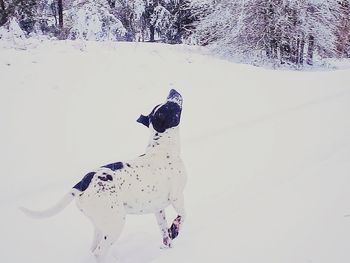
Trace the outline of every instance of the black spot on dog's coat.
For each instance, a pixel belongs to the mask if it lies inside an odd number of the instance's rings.
[[[107,168],[113,171],[117,171],[118,170],[123,169],[124,166],[122,162],[115,162],[117,163],[112,163],[101,167],[103,168]]]
[[[85,175],[83,179],[72,188],[74,188],[82,192],[86,190],[90,184],[93,177],[94,177],[95,173],[96,172],[91,172],[86,175]]]
[[[105,174],[104,172],[105,177],[101,176],[98,176],[99,179],[103,181],[113,181],[113,177],[109,174]]]

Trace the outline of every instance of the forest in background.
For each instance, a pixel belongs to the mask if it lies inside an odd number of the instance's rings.
[[[187,44],[207,46],[216,54],[226,58],[230,58],[257,65],[263,65],[269,63],[276,65],[285,65],[295,68],[301,68],[305,65],[311,66],[330,58],[335,59],[350,58],[350,13],[349,0],[224,0],[38,0],[0,0],[0,38],[6,39],[11,31],[23,37],[46,36],[50,38],[74,40],[78,39],[100,41],[158,42],[173,44]]]

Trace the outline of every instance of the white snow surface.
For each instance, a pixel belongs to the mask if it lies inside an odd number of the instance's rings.
[[[311,72],[273,71],[246,65],[239,65],[207,56],[195,48],[157,44],[76,42],[68,41],[45,41],[25,50],[8,48],[7,42],[0,42],[0,115],[1,119],[0,140],[1,171],[0,200],[1,215],[0,226],[0,263],[93,263],[94,259],[89,250],[92,234],[92,228],[87,218],[72,204],[56,217],[40,220],[29,219],[17,209],[20,205],[39,210],[51,206],[88,172],[104,164],[131,159],[143,153],[148,141],[149,131],[135,121],[141,113],[148,114],[155,105],[164,101],[170,88],[176,88],[184,97],[181,127],[183,158],[187,166],[189,178],[185,193],[188,216],[186,223],[172,249],[160,251],[161,235],[153,215],[129,216],[121,237],[111,249],[108,259],[109,263],[164,262],[311,263],[350,263],[350,70]],[[171,207],[167,209],[169,223],[176,216]]]

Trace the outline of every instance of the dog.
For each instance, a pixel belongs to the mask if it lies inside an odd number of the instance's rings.
[[[110,248],[120,235],[126,219],[126,214],[141,214],[154,213],[162,235],[162,248],[172,248],[172,240],[178,236],[179,231],[185,220],[186,214],[184,206],[184,197],[183,193],[187,178],[185,167],[180,155],[180,144],[179,127],[181,116],[183,100],[181,95],[176,90],[172,89],[167,97],[165,102],[156,106],[148,116],[141,115],[137,121],[150,129],[151,135],[149,143],[144,154],[130,161],[107,164],[89,173],[67,193],[61,201],[51,208],[43,211],[37,211],[21,208],[23,212],[32,217],[39,218],[53,216],[65,208],[74,199],[78,207],[91,221],[94,226],[94,236],[91,248],[97,262],[103,262]],[[169,228],[166,219],[165,208],[172,205],[178,215]]]

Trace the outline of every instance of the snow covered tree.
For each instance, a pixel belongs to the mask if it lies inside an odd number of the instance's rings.
[[[27,32],[28,33],[32,32],[34,28],[34,25],[36,21],[37,4],[35,0],[25,0],[27,1],[22,1],[18,4],[17,9],[17,13],[21,28]]]
[[[58,4],[57,0],[43,0],[37,2],[37,15],[36,32],[38,32],[47,35],[54,36],[58,36],[60,32],[58,23]]]
[[[200,3],[199,1],[194,3],[194,8],[200,11],[195,12],[200,18],[200,20],[196,27],[196,31],[194,37],[197,43],[198,44],[203,45],[224,43],[225,39],[225,35],[230,33],[234,28],[239,26],[238,23],[238,18],[241,14],[240,9],[244,7],[242,3],[235,1],[230,2],[230,1],[225,0],[218,4],[214,4],[213,1],[208,1],[205,3]],[[204,8],[207,12],[203,15],[201,15]]]
[[[337,41],[337,46],[338,56],[341,57],[350,57],[350,4],[348,0],[341,0],[343,1],[339,1],[339,11],[340,9],[337,30],[337,35],[336,33]]]
[[[278,23],[281,27],[281,37],[282,43],[280,51],[280,58],[282,63],[287,62],[296,65],[301,65],[306,61],[308,65],[313,65],[313,58],[315,53],[323,57],[331,57],[335,55],[336,46],[335,48],[336,38],[335,39],[336,28],[336,14],[338,13],[337,4],[331,10],[330,5],[332,3],[314,1],[291,1],[284,6],[283,19]]]
[[[0,7],[1,5],[0,12],[0,26],[4,25],[8,20],[14,17],[18,20],[19,24],[23,30],[29,33],[33,31],[36,19],[37,4],[35,0],[14,0],[5,2],[4,0],[1,0]]]
[[[197,19],[195,15],[193,14],[192,9],[192,0],[171,0],[164,6],[170,11],[168,12],[172,15],[167,18],[171,18],[168,30],[164,29],[166,42],[171,43],[181,43],[187,39],[193,33],[194,29],[194,23]]]
[[[1,12],[5,10],[5,7],[4,0],[0,0],[0,10]]]
[[[97,40],[120,40],[124,38],[126,31],[120,20],[112,13],[111,8],[109,4],[106,0],[80,0],[77,5],[73,6],[68,12],[67,19],[67,25],[70,29],[69,38],[74,39]]]
[[[127,31],[128,39],[132,41],[148,41],[152,42],[157,41],[172,43],[181,43],[189,34],[192,27],[191,2],[193,0],[114,0],[113,5],[116,16],[120,19]]]
[[[161,39],[166,42],[166,38],[172,28],[173,24],[173,17],[171,13],[163,6],[162,5],[158,5],[156,6],[155,6],[151,13],[149,22],[150,26],[150,41],[153,42],[154,40],[154,33],[156,32]]]
[[[132,41],[149,41],[154,42],[156,33],[158,34],[168,30],[171,20],[171,16],[168,10],[164,7],[160,1],[156,0],[115,0],[115,8],[117,16],[122,22],[127,31],[128,39]]]
[[[191,4],[191,0],[74,0],[0,0],[0,26],[4,24],[12,17],[16,17],[21,27],[28,33],[35,31],[38,32],[61,38],[77,38],[101,40],[109,39],[114,40],[139,41],[158,41],[170,43],[180,43],[192,33],[193,29],[193,18]]]
[[[3,39],[10,42],[15,46],[23,46],[23,42],[22,42],[25,38],[25,34],[24,32],[19,25],[16,18],[14,17],[13,17],[9,19],[5,26],[0,27],[0,39]]]
[[[225,56],[238,57],[244,60],[259,64],[267,62],[280,63],[286,63],[298,66],[307,63],[312,65],[315,53],[320,57],[334,56],[335,52],[336,15],[338,11],[336,7],[338,3],[334,0],[321,1],[315,0],[244,0],[223,0],[214,5],[214,11],[202,19],[197,28],[195,36],[198,42],[203,45],[211,44],[216,52]]]
[[[115,15],[121,22],[126,30],[126,37],[125,35],[127,41],[144,41],[148,39],[147,30],[146,20],[145,16],[147,4],[148,1],[144,0],[115,0],[112,5],[113,7],[113,12]]]
[[[7,18],[6,13],[6,9],[5,5],[4,0],[0,0],[0,26],[1,26],[6,23]]]

